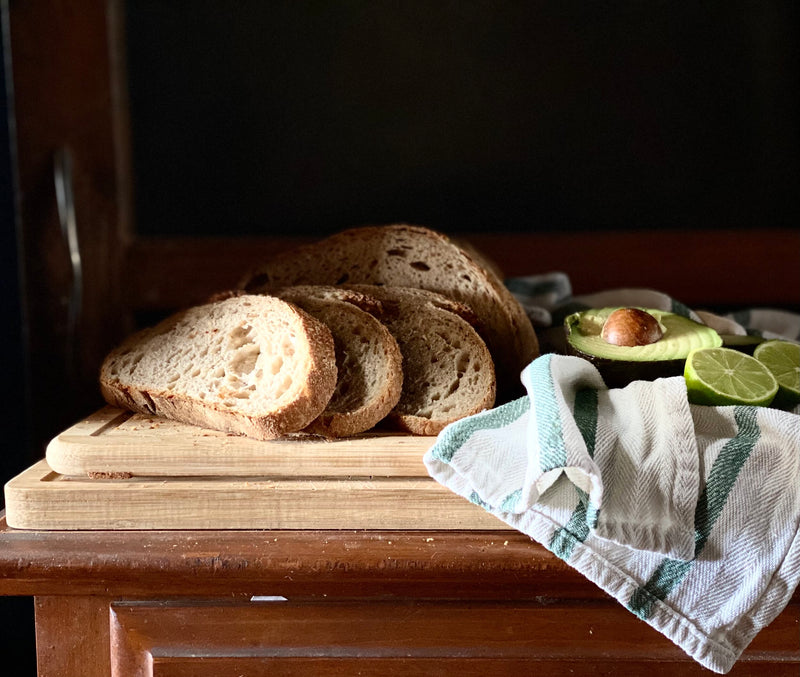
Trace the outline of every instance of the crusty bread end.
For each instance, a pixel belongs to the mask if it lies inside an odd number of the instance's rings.
[[[333,394],[337,379],[333,338],[325,325],[293,305],[272,297],[245,294],[187,309],[131,336],[105,358],[100,371],[100,391],[109,404],[147,414],[162,416],[183,422],[261,439],[270,439],[302,429],[322,412]]]

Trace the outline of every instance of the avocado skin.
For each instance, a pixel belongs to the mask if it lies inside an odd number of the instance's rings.
[[[665,378],[684,375],[685,355],[681,354],[666,355],[662,358],[629,360],[621,357],[608,357],[601,354],[599,349],[605,347],[604,343],[596,342],[597,352],[589,352],[576,346],[586,336],[580,329],[582,320],[587,319],[586,326],[593,327],[599,333],[603,320],[616,308],[604,308],[600,309],[590,309],[570,314],[564,320],[567,353],[587,360],[597,368],[608,388],[621,388],[636,380],[651,381],[660,378]],[[698,336],[708,348],[723,344],[718,334],[706,326],[668,312],[654,309],[641,308],[654,316],[661,323],[671,324],[676,321],[683,325],[684,330],[688,327],[697,326]],[[619,347],[615,346],[609,350],[621,352]],[[659,343],[670,338],[667,333]]]
[[[575,348],[568,342],[568,350],[569,354],[585,359],[597,368],[608,388],[621,388],[637,380],[651,381],[657,379],[683,375],[685,359],[665,360],[658,360],[647,362],[636,362],[603,358],[589,353],[585,353]]]
[[[766,339],[758,336],[725,334],[720,334],[723,341],[723,347],[731,348],[747,354],[753,356],[756,347]]]

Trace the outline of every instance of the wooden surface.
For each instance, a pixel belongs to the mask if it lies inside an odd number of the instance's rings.
[[[252,596],[281,595],[291,598],[410,597],[421,599],[499,599],[606,598],[604,593],[565,563],[519,532],[498,530],[442,531],[332,530],[236,530],[56,531],[12,529],[0,512],[0,595],[113,595],[123,598],[221,597],[249,600]]]
[[[106,407],[59,434],[48,446],[47,457],[10,480],[4,488],[8,524],[17,529],[509,529],[505,524],[481,508],[451,492],[429,476],[422,459],[436,438],[378,432],[334,441],[298,435],[271,441],[260,441]]]
[[[333,440],[309,436],[295,435],[269,441],[261,441],[154,417],[140,415],[107,406],[75,424],[54,438],[47,447],[46,460],[51,469],[62,475],[125,475],[155,477],[174,476],[305,477],[414,477],[427,478],[428,474],[422,460],[424,454],[433,444],[436,438],[378,432]]]
[[[112,657],[119,674],[133,675],[151,659],[160,674],[216,677],[223,667],[235,675],[328,675],[442,675],[505,676],[518,672],[537,676],[575,674],[641,675],[654,670],[660,675],[684,676],[710,674],[644,623],[630,623],[630,612],[602,601],[577,604],[557,602],[547,605],[528,600],[509,604],[490,601],[437,602],[381,600],[367,604],[351,601],[298,603],[284,602],[203,605],[181,602],[166,604],[112,604]],[[780,648],[796,630],[790,618],[780,618],[770,636],[764,638],[742,665],[757,669],[783,653]],[[791,675],[797,663],[773,666],[774,674]],[[750,672],[746,668],[730,674]]]
[[[110,644],[109,613],[109,600],[103,597],[89,596],[82,597],[70,596],[38,597],[34,601],[36,625],[36,641],[38,672],[40,676],[61,677],[110,677],[110,656],[108,648]]]
[[[52,471],[44,460],[7,482],[5,489],[6,511],[9,524],[18,529],[349,529],[472,529],[504,528],[503,523],[480,507],[455,494],[430,478],[413,477],[337,478],[317,476],[294,479],[258,476],[242,477],[136,477],[116,479],[64,476]]]
[[[132,327],[129,313],[124,308],[125,282],[120,273],[124,265],[126,245],[131,236],[131,167],[121,14],[122,3],[90,0],[77,11],[66,4],[39,0],[7,3],[7,63],[12,80],[14,117],[13,136],[20,264],[22,314],[25,321],[27,388],[32,459],[39,457],[44,442],[70,422],[96,407],[98,358],[110,350]],[[70,149],[73,159],[73,186],[77,236],[81,266],[81,280],[74,279],[73,260],[59,222],[54,184],[54,156],[62,148]],[[73,284],[80,286],[81,298],[73,324],[68,303]]]
[[[0,594],[35,595],[40,675],[55,677],[123,675],[219,676],[236,675],[506,675],[510,674],[639,676],[649,671],[659,675],[702,676],[710,673],[551,553],[518,532],[478,531],[149,531],[115,532],[13,530],[0,518]],[[796,676],[800,662],[800,594],[795,594],[786,610],[757,636],[729,675]]]

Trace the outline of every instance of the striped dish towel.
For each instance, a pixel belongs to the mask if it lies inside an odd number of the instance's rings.
[[[728,672],[755,635],[785,608],[800,580],[800,413],[757,407],[702,407],[688,404],[683,377],[636,382],[619,389],[606,389],[597,370],[585,360],[549,352],[534,360],[521,374],[527,396],[448,426],[423,458],[432,478],[547,547],[706,667],[721,673]],[[654,296],[643,304],[641,294],[629,289],[620,303],[653,307]],[[597,305],[616,305],[623,294],[611,294]],[[543,313],[554,313],[557,303],[539,305]]]

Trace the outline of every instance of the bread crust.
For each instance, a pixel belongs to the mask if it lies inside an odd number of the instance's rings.
[[[391,224],[347,229],[323,239],[282,253],[246,277],[240,285],[246,290],[267,289],[272,285],[321,284],[348,285],[355,284],[412,287],[434,291],[469,307],[476,318],[474,324],[492,353],[497,368],[498,390],[504,401],[522,394],[521,372],[539,353],[538,337],[525,311],[500,278],[497,269],[480,256],[459,245],[442,233],[420,226],[405,224]]]
[[[390,427],[417,435],[435,436],[450,423],[492,407],[496,399],[497,387],[493,359],[485,343],[472,325],[456,312],[451,301],[440,294],[416,288],[360,285],[342,288],[342,296],[352,303],[365,302],[365,307],[384,323],[395,337],[403,357],[403,392],[397,404],[387,416],[386,422]],[[450,379],[446,384],[441,378]]]
[[[156,326],[136,332],[108,354],[101,367],[99,381],[101,394],[109,404],[144,414],[161,416],[186,423],[265,440],[302,429],[324,409],[334,390],[337,377],[332,335],[325,325],[298,308],[280,300],[261,296],[237,295],[230,298],[194,307],[170,316]],[[166,387],[158,376],[160,368],[167,369],[169,363],[157,364],[170,349],[201,353],[214,336],[214,331],[181,333],[180,329],[206,320],[215,313],[231,319],[234,328],[238,319],[258,327],[258,318],[267,314],[278,316],[300,342],[298,348],[304,362],[300,371],[304,376],[286,400],[253,412],[237,405],[225,396],[233,389],[223,384],[217,387],[208,373],[199,373],[192,378],[200,380],[209,394],[202,398],[188,392],[186,387]],[[126,358],[133,355],[138,359],[137,365],[150,368],[151,382],[123,366]],[[257,330],[252,338],[254,345],[263,344],[275,338],[258,335]],[[218,324],[227,327],[221,319]],[[175,381],[183,386],[185,381]]]
[[[388,415],[400,399],[403,383],[402,354],[394,337],[382,323],[358,304],[346,301],[356,298],[332,287],[311,285],[288,287],[274,292],[278,297],[295,304],[328,326],[333,336],[336,350],[336,361],[339,375],[336,390],[322,413],[305,428],[306,432],[329,437],[342,437],[351,436],[371,429]],[[359,298],[362,305],[370,304],[365,298]]]

